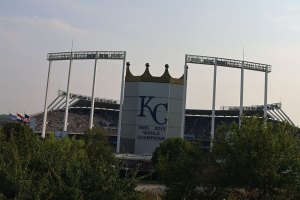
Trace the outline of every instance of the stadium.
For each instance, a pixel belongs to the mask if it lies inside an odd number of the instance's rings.
[[[283,121],[294,124],[282,109],[281,103],[267,104],[268,75],[271,71],[270,65],[241,60],[193,55],[185,55],[184,75],[179,78],[171,77],[168,70],[169,66],[165,64],[165,71],[162,76],[155,77],[150,74],[148,62],[143,74],[139,76],[133,75],[130,70],[130,63],[126,61],[126,51],[79,51],[77,52],[67,52],[49,53],[47,57],[49,64],[45,101],[43,112],[32,115],[31,128],[43,137],[49,132],[54,132],[57,138],[66,135],[83,135],[88,129],[100,127],[107,130],[110,144],[114,147],[116,153],[123,153],[144,156],[150,156],[161,141],[169,137],[180,137],[192,141],[202,141],[202,148],[210,149],[210,141],[214,140],[215,128],[222,124],[241,123],[241,117],[256,116],[271,121]],[[210,65],[214,66],[212,110],[194,109],[186,109],[186,88],[188,80],[187,72],[189,67],[195,64]],[[117,100],[95,97],[97,61],[101,59],[123,61],[120,101]],[[240,101],[240,106],[224,106],[218,109],[215,108],[216,94],[216,75],[218,67],[227,67],[241,70]],[[92,97],[69,92],[69,83],[73,60],[95,60],[92,93]],[[250,70],[265,73],[264,94],[264,105],[243,106],[244,70]],[[48,105],[48,91],[51,67],[52,63],[63,60],[69,61],[69,73],[66,91],[59,90],[55,99]]]
[[[114,151],[116,157],[122,161],[122,169],[121,173],[125,174],[129,169],[138,169],[138,173],[142,176],[151,174],[150,180],[156,179],[151,162],[152,153],[163,139],[174,137],[180,137],[186,140],[199,143],[201,148],[207,150],[211,149],[211,142],[214,138],[215,131],[220,125],[233,123],[240,124],[242,117],[248,117],[255,116],[273,122],[285,122],[295,125],[283,110],[281,103],[267,104],[267,97],[268,75],[271,71],[271,66],[258,63],[221,58],[203,56],[185,55],[184,75],[179,78],[171,77],[168,70],[169,66],[165,64],[165,72],[160,76],[156,77],[151,75],[148,62],[143,74],[139,76],[133,75],[130,70],[130,63],[126,61],[126,52],[114,51],[87,51],[74,52],[52,53],[48,54],[49,67],[44,108],[44,112],[32,114],[30,125],[34,132],[44,137],[52,131],[58,139],[67,136],[79,138],[92,128],[101,128],[106,130],[108,140]],[[188,64],[214,65],[214,69],[212,109],[186,109],[186,92]],[[97,59],[123,60],[123,66],[120,101],[101,97],[95,97],[94,93],[96,84]],[[216,80],[217,67],[229,67],[241,70],[240,106],[223,106],[218,109],[215,108]],[[95,59],[92,97],[69,92],[69,83],[72,60]],[[243,98],[244,70],[262,71],[265,75],[264,105],[243,106]],[[49,104],[47,95],[52,61],[70,60],[67,91],[58,90],[56,97]]]
[[[119,112],[120,106],[119,101],[110,99],[100,98],[96,97],[95,100],[95,115],[93,123],[95,127],[106,129],[108,131],[111,144],[116,148],[118,129]],[[68,133],[71,135],[80,135],[85,133],[88,129],[90,112],[91,98],[92,97],[78,94],[70,93],[69,121],[68,122]],[[197,139],[204,141],[210,141],[211,121],[212,110],[208,110],[186,109],[185,118],[185,123],[184,138],[191,141]],[[59,90],[58,95],[48,107],[48,116],[47,131],[52,132],[61,131],[63,126],[65,107],[66,92]],[[239,106],[234,107],[222,107],[218,110],[216,110],[216,128],[221,124],[239,123]],[[275,103],[273,104],[268,104],[268,114],[267,116],[269,121],[285,121],[294,124],[282,109],[281,103]],[[254,116],[263,117],[263,105],[244,106],[244,113],[245,117],[250,116]],[[35,132],[40,133],[42,132],[43,113],[33,114],[32,118],[36,118]]]
[[[117,143],[118,126],[120,103],[116,100],[107,99],[101,98],[95,98],[95,108],[94,112],[95,116],[93,121],[94,127],[98,127],[107,130],[108,134],[108,140],[116,153]],[[195,141],[203,141],[199,143],[202,144],[201,148],[208,150],[210,147],[211,120],[212,110],[207,110],[187,109],[185,115],[185,122],[184,139],[192,142]],[[69,109],[68,136],[77,137],[84,134],[88,129],[90,113],[91,97],[78,94],[71,93],[70,96],[71,101]],[[122,154],[116,154],[116,157],[122,161],[122,170],[120,173],[124,175],[131,169],[138,169],[138,176],[141,177],[145,180],[157,180],[157,174],[153,171],[153,167],[151,163],[151,156],[144,155]],[[65,110],[65,104],[66,92],[59,90],[58,95],[48,107],[48,115],[47,132],[54,132],[58,138],[62,136],[61,132],[63,125]],[[222,107],[218,110],[216,110],[216,118],[215,116],[216,127],[222,124],[239,123],[239,106],[236,107]],[[269,121],[285,121],[292,124],[294,123],[292,122],[282,109],[281,103],[277,103],[273,104],[268,104],[268,114],[267,116]],[[244,116],[256,116],[263,117],[263,105],[253,106],[244,107]],[[41,134],[42,130],[43,117],[43,113],[38,113],[31,117],[35,123],[34,127],[36,133]]]

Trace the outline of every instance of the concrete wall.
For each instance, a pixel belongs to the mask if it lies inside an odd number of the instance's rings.
[[[166,83],[142,82],[126,82],[125,85],[123,110],[121,128],[121,138],[120,149],[121,153],[132,153],[142,155],[150,155],[159,145],[159,143],[169,137],[180,137],[182,107],[183,85]]]

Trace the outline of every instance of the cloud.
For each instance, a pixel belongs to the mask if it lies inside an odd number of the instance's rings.
[[[62,19],[46,19],[39,17],[36,16],[32,17],[20,17],[16,16],[8,17],[0,16],[0,34],[5,37],[4,40],[8,39],[12,39],[12,41],[15,39],[21,39],[21,38],[26,36],[25,32],[26,33],[29,33],[34,34],[36,30],[41,32],[44,31],[48,31],[49,35],[52,32],[59,32],[63,34],[78,33],[83,32],[80,29],[73,26],[69,23],[66,21]]]
[[[116,43],[113,39],[113,33],[106,31],[92,29],[86,29],[78,27],[63,19],[57,18],[48,19],[36,16],[28,16],[24,17],[14,16],[0,16],[0,44],[1,42],[0,54],[5,52],[10,53],[23,51],[40,52],[69,50],[73,38],[74,40],[74,49],[78,48],[91,50],[97,48],[100,43],[102,48],[106,48]],[[7,57],[7,59],[11,59],[11,57]]]
[[[300,11],[300,5],[296,5],[286,4],[284,5],[282,5],[282,10],[285,12],[290,12],[299,13]]]
[[[282,4],[277,12],[275,12],[269,13],[267,16],[267,21],[271,23],[275,29],[283,31],[295,31],[299,32],[300,30],[299,22],[300,20],[300,5]]]
[[[0,106],[0,110],[4,111],[10,105],[15,105],[12,108],[20,110],[34,110],[34,106],[39,104],[42,92],[45,87],[40,85],[45,79],[46,71],[44,67],[46,55],[49,51],[56,49],[65,50],[70,47],[72,36],[76,36],[86,34],[87,31],[80,29],[61,19],[47,19],[39,17],[22,17],[12,16],[8,17],[0,16],[0,57],[1,55],[0,64],[1,73],[0,84],[0,91],[5,92]],[[29,101],[20,101],[24,96],[28,96],[29,93],[31,97]]]
[[[0,92],[5,93],[0,104],[0,112],[7,112],[8,106],[17,111],[40,111],[42,107],[42,101],[45,88],[45,83],[47,72],[47,64],[46,57],[47,53],[55,51],[69,51],[71,46],[71,41],[74,37],[74,50],[111,50],[112,46],[118,43],[113,40],[114,36],[111,32],[100,30],[91,30],[78,27],[66,20],[58,18],[53,18],[49,19],[44,17],[34,16],[27,16],[23,17],[15,16],[0,16],[0,67],[1,71],[0,80]],[[91,79],[89,75],[93,65],[88,62],[83,64],[91,67],[80,67],[81,61],[74,64],[73,76],[76,81],[73,85],[74,89],[79,87],[88,88]],[[56,90],[61,86],[65,86],[66,72],[68,66],[63,63],[55,63],[53,74],[53,78],[51,86],[50,96],[56,96]],[[28,97],[29,101],[23,101],[23,97]]]

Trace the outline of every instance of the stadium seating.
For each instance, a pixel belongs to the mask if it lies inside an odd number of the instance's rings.
[[[211,117],[191,115],[187,115],[185,118],[185,134],[189,135],[193,135],[195,139],[209,140],[210,136],[211,124]],[[89,123],[90,114],[90,110],[86,108],[69,108],[68,123],[68,131],[71,133],[83,133],[87,131]],[[117,135],[118,121],[118,117],[119,113],[117,110],[99,109],[95,109],[94,118],[94,127],[100,127],[106,129],[110,135]],[[56,110],[48,112],[48,116],[47,131],[53,131],[62,130],[64,119],[64,110]],[[223,123],[228,124],[234,122],[238,122],[238,117],[216,117],[215,120],[216,127]],[[36,131],[41,131],[42,127],[43,118],[43,114],[40,114],[34,117],[38,120],[36,120]]]
[[[75,108],[69,110],[68,119],[68,131],[71,133],[83,133],[87,131],[89,123],[90,111],[89,109],[80,108],[80,109]],[[94,118],[94,127],[101,127],[107,130],[110,133],[108,134],[117,135],[118,117],[119,112],[117,111],[109,110],[95,109]],[[47,131],[53,131],[62,130],[64,119],[64,110],[56,110],[48,112],[47,127]],[[43,118],[43,114],[35,116],[36,120],[36,131],[41,131],[42,127]]]

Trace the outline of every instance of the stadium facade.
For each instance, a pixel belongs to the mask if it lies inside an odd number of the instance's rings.
[[[120,105],[117,100],[96,97],[95,100],[95,108],[94,112],[95,116],[93,121],[94,127],[98,127],[107,130],[109,141],[116,150],[117,144],[119,112]],[[204,142],[202,148],[209,148],[212,110],[200,109],[186,109],[185,116],[184,139],[192,141],[198,139]],[[69,111],[68,134],[75,136],[84,134],[89,129],[89,121],[91,100],[91,96],[82,95],[80,94],[70,93],[70,104]],[[47,132],[61,131],[63,126],[65,106],[64,102],[66,98],[66,91],[58,91],[58,95],[48,107],[48,115]],[[222,107],[215,111],[216,121],[216,127],[222,124],[238,123],[239,119],[239,106],[229,106],[227,107]],[[275,103],[273,104],[268,104],[267,119],[270,121],[284,121],[293,124],[291,120],[283,110],[281,103]],[[244,106],[244,117],[253,116],[263,117],[264,112],[263,105]],[[34,126],[37,133],[42,133],[43,113],[39,113],[32,115],[36,122]]]
[[[255,115],[270,121],[286,121],[293,124],[289,117],[282,111],[281,104],[267,104],[268,73],[271,73],[271,66],[266,64],[256,63],[247,61],[196,55],[185,55],[184,75],[180,78],[176,79],[171,77],[168,71],[168,65],[166,65],[165,73],[159,77],[152,76],[149,71],[149,64],[146,64],[146,71],[140,76],[135,76],[131,74],[128,63],[125,77],[125,71],[126,51],[78,51],[76,52],[67,52],[49,53],[47,58],[49,64],[44,109],[44,113],[35,115],[36,123],[34,126],[38,132],[40,131],[43,138],[46,136],[46,131],[55,131],[58,135],[73,134],[82,134],[89,129],[96,127],[101,127],[108,130],[110,139],[112,144],[117,144],[116,152],[131,153],[141,155],[150,155],[160,142],[169,137],[184,137],[190,140],[199,139],[204,141],[204,148],[210,148],[210,141],[214,140],[215,129],[219,124],[236,122],[241,124],[242,116],[251,116]],[[187,75],[188,64],[214,65],[213,84],[213,98],[211,110],[192,110],[186,109],[186,97]],[[95,98],[96,75],[97,63],[98,59],[115,60],[123,60],[120,102],[109,99]],[[217,70],[218,66],[239,69],[241,72],[241,80],[240,105],[235,107],[223,107],[219,110],[215,110],[216,94],[216,88]],[[72,63],[73,60],[85,60],[88,59],[95,59],[92,93],[91,97],[70,93],[69,87]],[[245,107],[243,104],[244,70],[249,70],[261,72],[265,73],[264,100],[263,105]],[[52,61],[61,61],[63,60],[69,60],[69,69],[67,85],[67,92],[59,91],[57,98],[48,106],[47,99]]]

